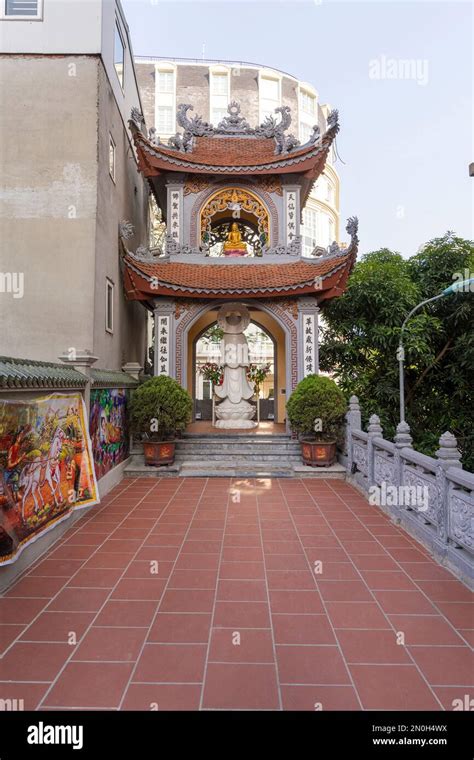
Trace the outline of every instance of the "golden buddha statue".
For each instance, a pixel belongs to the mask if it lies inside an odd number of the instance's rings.
[[[233,222],[230,230],[227,236],[227,240],[224,244],[224,251],[242,251],[247,253],[247,248],[246,244],[242,239],[238,224],[235,222]]]

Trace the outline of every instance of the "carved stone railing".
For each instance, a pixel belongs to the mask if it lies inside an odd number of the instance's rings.
[[[419,541],[428,548],[437,561],[447,566],[471,587],[474,585],[474,474],[463,470],[455,437],[448,431],[441,436],[435,458],[413,450],[409,427],[405,422],[398,425],[394,442],[385,440],[378,416],[372,415],[366,432],[361,429],[361,413],[357,397],[352,395],[346,417],[345,453],[340,458],[346,466],[348,479],[368,496],[370,502],[380,507]]]

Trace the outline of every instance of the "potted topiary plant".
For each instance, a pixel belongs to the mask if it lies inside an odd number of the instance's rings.
[[[132,394],[130,405],[130,425],[133,433],[141,435],[144,446],[145,465],[164,465],[173,463],[175,452],[175,436],[178,431],[182,431],[191,420],[192,408],[192,400],[188,392],[182,388],[176,380],[163,375],[151,378],[138,387]]]
[[[309,375],[299,383],[289,398],[287,405],[288,419],[293,430],[298,433],[301,444],[303,463],[312,466],[328,466],[334,463],[336,456],[336,445],[342,440],[344,418],[346,410],[346,401],[343,393],[334,381],[327,377],[316,375]]]

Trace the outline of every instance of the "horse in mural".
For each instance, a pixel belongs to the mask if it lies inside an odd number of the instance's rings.
[[[56,506],[58,506],[62,498],[60,487],[60,462],[59,457],[63,443],[66,438],[66,434],[62,428],[58,426],[54,433],[49,451],[46,456],[40,456],[36,457],[24,467],[20,475],[19,485],[23,488],[22,501],[22,519],[25,520],[25,511],[26,499],[31,493],[35,506],[35,512],[39,511],[40,505],[38,502],[37,495],[38,494],[43,506],[45,505],[41,490],[45,483],[48,483]]]

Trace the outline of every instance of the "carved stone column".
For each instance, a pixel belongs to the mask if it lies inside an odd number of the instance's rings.
[[[298,381],[311,374],[319,374],[319,324],[318,320],[319,310],[316,299],[309,297],[305,298],[303,297],[298,299],[298,308],[299,312],[298,327]]]
[[[439,439],[439,448],[436,452],[437,463],[436,478],[438,489],[437,521],[438,523],[438,536],[445,545],[448,541],[448,489],[449,485],[446,473],[449,468],[453,467],[462,469],[460,452],[457,448],[457,441],[454,435],[449,432],[445,432]]]
[[[176,363],[175,348],[176,344],[175,329],[175,304],[173,299],[162,299],[155,301],[154,316],[154,376],[165,375],[176,378]]]

